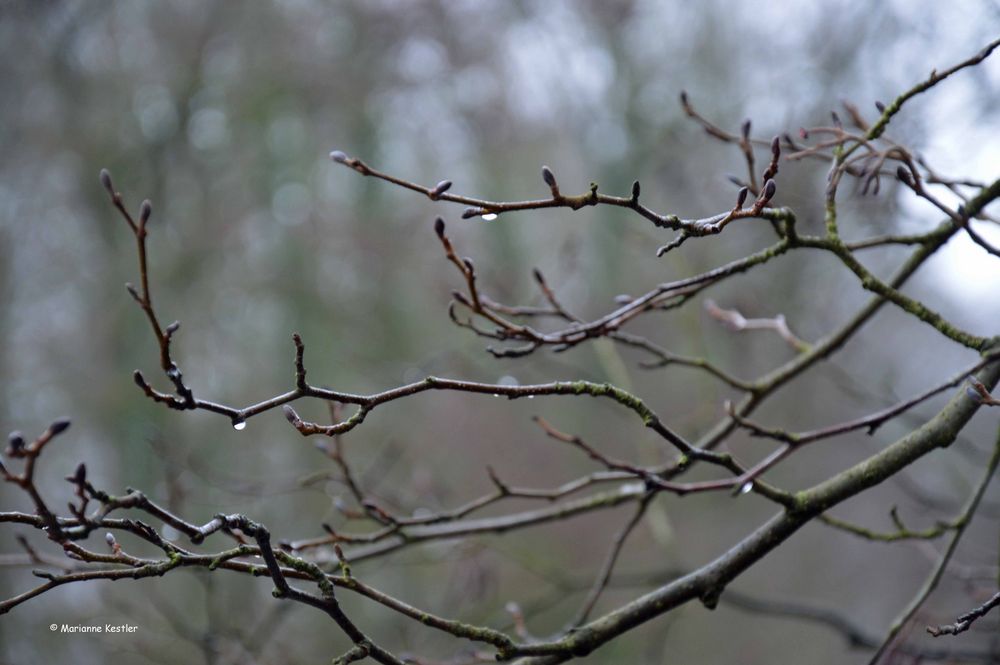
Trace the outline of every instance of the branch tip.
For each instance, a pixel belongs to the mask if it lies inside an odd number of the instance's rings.
[[[107,169],[101,169],[99,176],[100,181],[102,185],[108,192],[112,197],[115,195],[112,179],[110,173]]]
[[[25,448],[26,443],[21,432],[16,430],[11,432],[8,436],[9,452],[16,455]]]
[[[145,224],[149,219],[152,213],[152,204],[148,199],[144,199],[140,205],[139,220],[141,224]]]
[[[67,418],[60,418],[51,423],[49,427],[49,432],[52,437],[60,434],[69,428],[72,422]]]
[[[552,191],[554,197],[559,195],[558,184],[552,171],[548,166],[544,165],[542,167],[542,176],[544,181]]]

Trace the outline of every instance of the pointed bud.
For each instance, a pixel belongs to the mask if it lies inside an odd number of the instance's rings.
[[[632,185],[632,199],[635,200],[639,199],[641,189],[639,181],[634,181]]]
[[[742,208],[745,202],[749,192],[748,188],[744,186],[738,191],[737,201],[736,208]]]
[[[49,427],[52,437],[60,434],[70,427],[71,421],[66,418],[61,418],[53,422]]]
[[[435,186],[431,192],[431,196],[436,198],[450,189],[453,183],[449,180],[442,180]]]
[[[877,110],[881,113],[884,113],[886,108],[884,104],[883,103],[879,101],[875,101],[875,105]]]
[[[545,280],[543,275],[540,270],[536,266],[532,272],[534,278],[537,283],[544,286],[545,284]]]
[[[152,209],[151,203],[148,199],[141,202],[139,216],[140,223],[145,224],[149,219],[151,215]]]
[[[282,411],[287,421],[296,427],[302,422],[298,415],[295,411],[291,406],[286,404],[282,407]]]
[[[741,133],[744,140],[748,140],[750,135],[751,127],[751,119],[747,119],[742,122],[741,128]]]
[[[172,335],[177,332],[180,327],[180,321],[175,321],[166,327],[166,331],[167,335]]]
[[[443,240],[445,236],[445,222],[441,217],[437,217],[434,223],[434,230],[438,237]]]
[[[99,178],[102,185],[108,192],[111,196],[115,195],[113,184],[110,173],[107,169],[101,169]]]
[[[769,179],[765,184],[760,199],[765,202],[771,201],[776,192],[776,184],[773,179]]]
[[[478,207],[469,207],[464,210],[462,214],[462,219],[469,219],[483,214],[486,211],[482,208]]]
[[[133,373],[133,380],[136,385],[141,388],[145,390],[148,385],[144,378],[140,370],[135,370]]]
[[[689,106],[689,102],[688,95],[686,91],[682,90],[679,96],[680,102],[682,106],[687,107]]]
[[[12,431],[8,436],[9,447],[11,452],[16,454],[25,448],[25,441],[21,432],[19,431]]]
[[[77,467],[73,475],[65,479],[79,485],[85,484],[87,472],[85,463],[80,463]]]
[[[781,148],[780,150],[780,141],[778,136],[776,136],[772,139],[771,146],[772,157],[776,160],[780,157]]]
[[[335,150],[329,153],[329,157],[332,161],[343,164],[347,164],[349,159],[347,155],[343,151]]]
[[[141,303],[141,298],[138,292],[134,286],[130,283],[126,283],[125,287],[128,292],[136,301]]]
[[[903,166],[901,164],[897,169],[896,174],[898,179],[908,186],[912,186],[913,183],[910,172]]]
[[[838,115],[835,111],[831,111],[831,118],[834,125],[838,129],[843,127],[842,122]]]
[[[545,183],[551,188],[557,187],[557,183],[555,177],[553,173],[549,167],[543,165],[542,170],[542,176]]]

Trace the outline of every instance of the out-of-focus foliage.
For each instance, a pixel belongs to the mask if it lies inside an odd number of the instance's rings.
[[[784,3],[379,1],[374,2],[4,2],[0,15],[0,424],[32,432],[62,413],[74,417],[73,444],[49,451],[47,485],[64,492],[60,476],[86,458],[95,484],[114,490],[133,485],[198,519],[236,509],[271,525],[277,539],[317,535],[322,521],[341,522],[332,502],[344,489],[334,482],[301,483],[329,462],[274,413],[235,433],[223,419],[156,409],[133,387],[131,371],[155,369],[155,344],[121,283],[137,278],[132,238],[108,205],[96,174],[106,166],[131,205],[148,196],[154,206],[150,245],[155,298],[163,317],[182,319],[175,355],[197,395],[242,405],[291,386],[291,331],[303,334],[312,379],[344,390],[373,391],[432,374],[483,380],[608,379],[643,396],[681,432],[695,437],[719,415],[726,388],[682,369],[639,372],[633,356],[599,344],[518,361],[496,361],[475,338],[449,324],[444,309],[457,275],[444,261],[430,224],[441,213],[462,253],[475,257],[484,291],[511,302],[536,298],[530,268],[540,266],[567,306],[591,316],[607,309],[615,296],[704,269],[762,246],[771,231],[753,222],[656,259],[653,249],[670,238],[623,211],[600,209],[510,214],[493,223],[457,220],[462,208],[443,206],[329,164],[327,151],[340,148],[384,170],[428,184],[452,178],[454,191],[507,200],[546,194],[538,168],[550,164],[565,191],[584,191],[590,180],[623,195],[637,177],[649,206],[684,216],[705,216],[731,207],[735,190],[724,175],[743,172],[741,157],[684,119],[676,97],[685,88],[703,113],[730,128],[749,116],[761,137],[821,122],[845,98],[869,112],[936,68],[966,58],[995,34],[1000,14],[991,2]],[[0,622],[0,662],[314,663],[341,652],[344,642],[320,615],[272,602],[267,583],[195,573],[123,587],[72,585],[17,610]],[[646,433],[608,405],[540,399],[526,405],[468,395],[426,395],[385,408],[347,439],[349,455],[375,493],[400,510],[454,506],[487,488],[486,463],[519,485],[550,484],[590,468],[586,460],[553,447],[529,421],[535,412],[627,458],[662,454]],[[435,611],[502,626],[505,602],[546,605],[530,627],[540,635],[560,627],[574,607],[550,581],[557,575],[585,578],[601,562],[613,514],[578,522],[414,551],[355,571],[380,587]],[[968,359],[929,330],[887,309],[844,353],[761,411],[761,420],[792,429],[828,424],[922,389]],[[739,589],[851,608],[860,622],[885,625],[929,564],[918,548],[885,550],[811,527],[740,580]],[[848,648],[824,629],[691,606],[593,655],[592,662],[786,662],[843,663]],[[995,178],[1000,147],[1000,66],[991,60],[908,106],[891,130],[948,175]],[[827,258],[793,256],[711,293],[720,304],[765,317],[782,311],[802,338],[814,340],[842,320],[864,293]],[[727,546],[773,509],[761,502],[714,497],[666,498],[623,555],[622,570],[645,571],[696,564]],[[636,328],[678,351],[708,355],[740,376],[755,376],[787,358],[790,350],[770,334],[734,336],[695,308],[646,320]],[[940,256],[911,287],[957,323],[975,330],[997,321],[997,273],[964,240]],[[928,205],[900,201],[890,184],[877,196],[843,203],[844,235],[928,228],[938,217]],[[872,440],[860,435],[817,446],[774,474],[793,489],[861,457],[902,431],[894,424]],[[963,497],[978,459],[975,426],[953,454],[934,456],[907,474],[908,483],[933,496]],[[795,208],[805,230],[819,229],[825,165],[805,162],[781,167],[778,203]],[[352,598],[346,602],[369,631],[420,653],[447,656],[447,641]],[[48,625],[82,618],[139,623],[138,636],[49,636]],[[896,483],[874,491],[877,504],[919,515],[919,504]],[[959,557],[973,564],[996,549],[995,530],[970,536]],[[25,571],[0,570],[2,596],[21,588]],[[761,443],[743,438],[736,453],[759,454]],[[24,500],[0,487],[2,506]],[[627,591],[607,594],[602,607],[625,599]],[[884,514],[853,517],[883,525]],[[887,249],[871,265],[899,258]]]

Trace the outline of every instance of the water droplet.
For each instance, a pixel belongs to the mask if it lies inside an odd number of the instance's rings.
[[[493,396],[496,397],[501,397],[502,395],[498,393],[494,393]]]
[[[527,399],[534,399],[535,397],[535,395],[528,395]]]
[[[747,494],[752,490],[754,485],[752,481],[748,481],[740,487],[739,494]]]
[[[245,420],[233,420],[233,426],[234,430],[238,431],[242,431],[246,428],[247,424]]]
[[[499,214],[490,212],[491,213],[486,213],[481,216],[482,220],[485,221],[492,221],[497,219]]]
[[[504,375],[498,380],[498,384],[502,386],[514,387],[519,385],[519,381],[516,377],[509,375]]]

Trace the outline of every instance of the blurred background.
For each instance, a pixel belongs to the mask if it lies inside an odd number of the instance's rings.
[[[461,278],[443,257],[431,223],[442,214],[459,252],[475,260],[484,292],[507,303],[539,303],[530,270],[538,265],[567,307],[588,318],[610,310],[614,297],[714,267],[772,243],[771,229],[751,221],[657,259],[654,248],[672,238],[625,211],[600,208],[507,214],[492,222],[459,219],[463,207],[434,202],[330,163],[326,154],[337,148],[388,172],[428,185],[451,178],[456,193],[503,201],[548,195],[539,168],[548,163],[565,193],[580,193],[594,180],[604,192],[622,194],[639,178],[646,205],[690,218],[731,208],[736,193],[726,174],[745,175],[742,156],[685,119],[676,98],[685,89],[700,112],[733,132],[746,117],[760,138],[829,122],[830,111],[850,99],[867,115],[919,80],[968,57],[998,34],[1000,10],[991,0],[796,3],[483,1],[90,2],[5,0],[0,15],[0,426],[34,436],[59,415],[75,423],[42,459],[40,483],[56,507],[72,499],[63,477],[85,460],[92,483],[115,494],[133,486],[197,523],[236,510],[269,525],[277,540],[320,536],[322,522],[353,530],[334,505],[349,498],[330,460],[274,411],[252,419],[242,432],[218,415],[169,411],[150,403],[131,383],[136,368],[165,390],[148,324],[121,285],[138,279],[133,239],[97,181],[106,167],[133,211],[144,197],[154,202],[149,246],[155,303],[163,321],[181,320],[174,353],[196,395],[239,407],[292,387],[292,331],[303,334],[310,381],[345,391],[373,392],[431,375],[491,381],[609,380],[644,397],[670,426],[694,439],[710,428],[733,391],[686,368],[638,370],[639,355],[601,343],[515,360],[495,360],[480,340],[449,323],[445,307]],[[162,580],[67,585],[17,609],[0,621],[0,663],[303,663],[330,660],[348,644],[319,612],[271,600],[269,581],[181,570]],[[369,492],[400,513],[451,508],[489,491],[488,463],[511,485],[549,487],[597,469],[591,461],[545,438],[529,417],[539,415],[618,458],[657,461],[667,453],[624,409],[593,400],[545,399],[523,402],[443,393],[417,396],[380,409],[344,440],[347,457]],[[565,586],[590,582],[630,507],[497,536],[428,545],[354,567],[361,580],[437,614],[509,629],[508,602],[525,607],[531,632],[545,636],[565,625],[584,598]],[[755,420],[792,430],[828,425],[918,393],[975,361],[975,356],[888,307],[841,352],[764,405]],[[879,638],[926,577],[940,544],[872,544],[811,525],[733,584],[733,590],[766,600],[791,599],[842,612]],[[587,663],[845,663],[865,659],[829,628],[739,610],[724,602],[714,613],[693,602],[582,659]],[[993,180],[1000,165],[1000,55],[907,104],[889,130],[946,175]],[[597,606],[605,612],[649,587],[626,587],[629,577],[695,567],[729,547],[775,511],[764,499],[723,495],[659,498],[621,555],[620,582]],[[722,306],[765,318],[783,312],[797,335],[812,342],[845,321],[866,298],[857,282],[828,256],[796,252],[707,293]],[[996,413],[981,413],[956,445],[834,511],[873,528],[891,529],[891,505],[915,528],[952,517],[976,480],[995,435]],[[973,333],[1000,333],[1000,262],[958,237],[911,280],[907,290]],[[791,358],[791,348],[768,332],[734,334],[706,315],[699,300],[682,310],[649,316],[629,327],[678,353],[707,356],[739,377],[754,378]],[[944,579],[908,639],[926,643],[922,624],[950,622],[995,587],[1000,486],[994,486]],[[790,490],[806,487],[869,455],[936,411],[938,399],[871,436],[853,434],[805,449],[768,476]],[[841,192],[844,237],[930,229],[939,213],[890,182],[877,197]],[[348,613],[384,647],[448,663],[463,645],[344,593]],[[795,208],[803,233],[821,230],[824,162],[783,163],[775,202]],[[131,636],[49,634],[49,623],[137,623]],[[996,650],[997,613],[960,638],[934,645]],[[36,584],[28,568],[0,568],[0,595],[7,598]],[[50,549],[36,531],[3,528],[0,553],[18,553],[17,532],[42,551]],[[879,275],[888,275],[906,251],[886,248],[862,256]],[[772,444],[739,435],[728,446],[740,459],[758,459]],[[24,495],[2,487],[0,510],[29,509]],[[296,405],[306,418],[326,420],[324,404]]]

